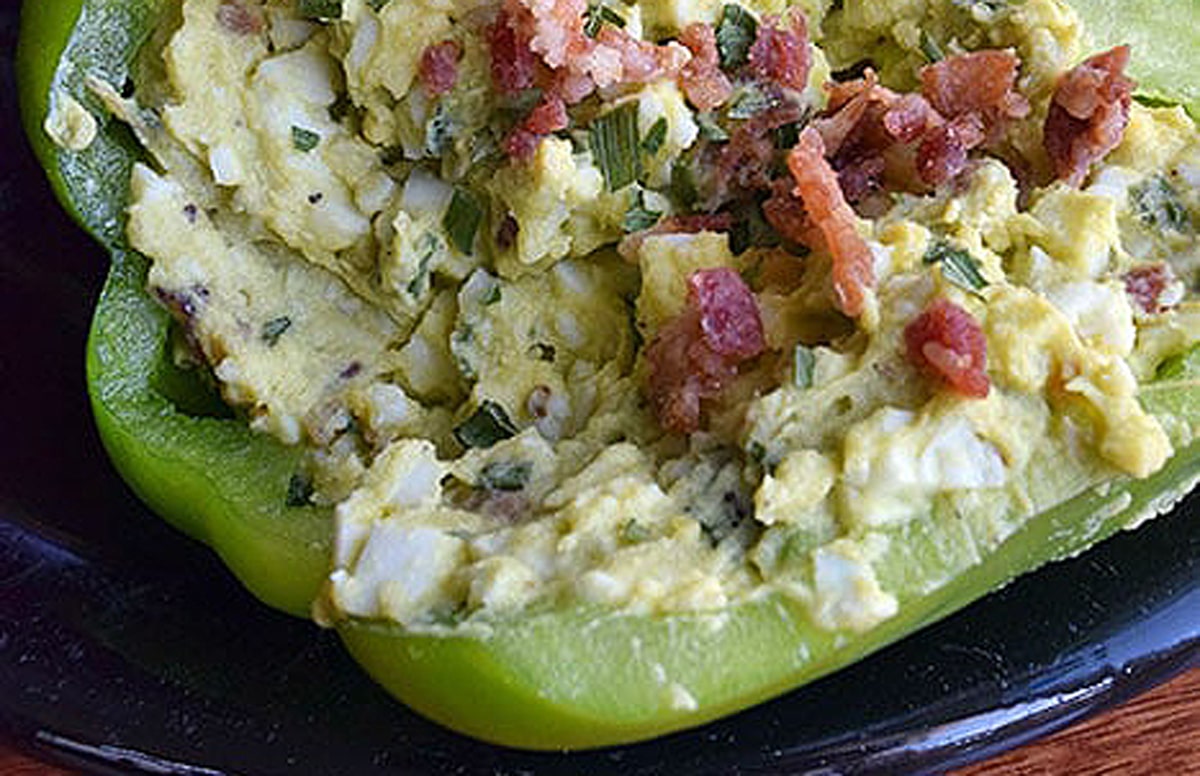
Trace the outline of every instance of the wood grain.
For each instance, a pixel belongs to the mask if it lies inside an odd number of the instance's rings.
[[[1048,774],[1069,774],[1075,776],[1145,776],[1200,774],[1200,669],[1195,669],[1116,709],[1047,738],[980,764],[960,770],[954,776],[1030,776]],[[75,772],[44,764],[0,742],[0,773],[4,776],[75,776]]]

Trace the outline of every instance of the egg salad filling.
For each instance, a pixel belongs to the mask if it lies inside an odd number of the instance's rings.
[[[132,84],[90,84],[148,151],[133,173],[128,240],[152,261],[147,287],[176,320],[176,361],[205,375],[253,428],[306,451],[286,498],[334,506],[334,557],[318,619],[379,618],[426,630],[469,627],[534,608],[580,603],[633,613],[712,611],[771,592],[799,600],[821,628],[863,632],[897,613],[896,587],[914,565],[936,565],[947,579],[985,557],[1033,515],[1114,477],[1148,477],[1198,433],[1189,421],[1144,407],[1143,387],[1200,353],[1200,135],[1183,108],[1142,103],[1124,69],[1134,50],[1094,51],[1074,12],[1059,0],[799,0],[183,0],[151,44]],[[73,145],[86,144],[91,118],[73,102],[49,129]]]

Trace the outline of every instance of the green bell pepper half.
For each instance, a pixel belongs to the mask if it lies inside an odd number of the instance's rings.
[[[1200,441],[1176,453],[1164,470],[1145,480],[1118,479],[1105,489],[1089,488],[1077,497],[1033,518],[979,564],[972,564],[946,550],[948,537],[938,527],[908,536],[910,557],[921,561],[888,582],[900,605],[900,613],[861,635],[817,628],[797,601],[775,595],[709,615],[634,616],[582,607],[537,611],[492,623],[487,630],[436,635],[413,633],[393,624],[352,620],[337,625],[344,643],[361,665],[396,697],[423,714],[459,731],[505,745],[538,749],[576,749],[645,739],[727,715],[827,674],[949,614],[1041,564],[1074,555],[1125,526],[1169,507],[1200,480]],[[208,388],[171,365],[168,315],[143,292],[147,261],[129,249],[123,235],[130,167],[141,152],[127,130],[106,116],[82,83],[88,74],[122,85],[138,50],[170,7],[170,0],[34,0],[24,5],[18,59],[22,106],[29,137],[63,205],[111,254],[111,269],[96,308],[87,350],[88,388],[100,433],[119,472],[151,509],[188,534],[210,545],[248,589],[270,606],[306,616],[327,572],[333,522],[327,509],[287,506],[286,494],[299,456],[214,406]],[[1200,3],[1077,1],[1076,5],[1097,28],[1101,42],[1129,31],[1136,37],[1169,7],[1173,29],[1193,40],[1200,25]],[[98,140],[83,152],[69,152],[52,144],[41,126],[54,90],[66,90],[90,109],[102,123]],[[1200,358],[1193,358],[1169,380],[1144,387],[1143,400],[1151,411],[1169,413],[1195,427],[1200,418]],[[1181,57],[1168,58],[1167,67],[1142,73],[1154,95],[1177,94],[1192,108],[1200,104],[1200,82]],[[950,581],[926,593],[929,581],[949,576]]]

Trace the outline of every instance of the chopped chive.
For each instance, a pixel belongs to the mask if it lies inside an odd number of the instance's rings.
[[[1138,104],[1148,108],[1167,108],[1179,106],[1181,103],[1177,100],[1161,96],[1144,93],[1136,93],[1131,97]]]
[[[978,262],[966,251],[938,240],[927,251],[923,260],[926,265],[941,263],[943,276],[950,282],[976,294],[989,284],[980,271]]]
[[[486,293],[481,300],[481,304],[484,306],[490,306],[499,303],[502,298],[502,291],[499,283],[495,283]]]
[[[718,123],[715,115],[710,112],[697,113],[695,117],[701,137],[711,142],[724,142],[730,139],[728,132]]]
[[[492,400],[484,400],[470,417],[452,431],[460,444],[467,448],[490,448],[498,442],[516,435],[518,430],[502,406]]]
[[[1139,219],[1147,226],[1160,231],[1168,230],[1183,233],[1191,230],[1192,222],[1189,214],[1176,188],[1163,176],[1157,175],[1131,189],[1129,193],[1133,208]]]
[[[942,61],[945,57],[944,53],[935,39],[929,35],[927,31],[922,30],[920,35],[919,46],[927,61],[934,63]]]
[[[803,389],[812,388],[815,368],[815,356],[813,350],[803,345],[797,345],[794,350],[794,372],[793,379],[796,386]]]
[[[635,197],[633,205],[628,209],[623,218],[622,225],[623,230],[627,233],[639,232],[650,228],[657,224],[663,214],[659,211],[650,210],[646,207],[644,199],[644,192],[639,189]]]
[[[652,156],[658,153],[665,142],[668,129],[668,124],[665,117],[660,117],[650,128],[641,143],[642,150],[648,155]]]
[[[532,464],[528,462],[490,462],[481,469],[479,486],[488,490],[510,491],[518,491],[523,489],[529,482],[532,472]]]
[[[726,70],[735,69],[747,64],[750,49],[757,36],[757,22],[753,15],[737,4],[726,4],[723,8],[715,33],[718,52],[721,67]]]
[[[699,199],[699,190],[696,180],[695,172],[687,160],[681,157],[675,161],[672,167],[669,193],[673,201],[684,209],[691,209]]]
[[[272,319],[263,324],[260,336],[261,340],[269,347],[274,347],[278,342],[282,335],[291,327],[292,323],[291,319],[285,315]]]
[[[340,19],[342,15],[342,0],[298,0],[298,11],[302,17],[310,19]]]
[[[442,222],[450,241],[459,252],[468,255],[472,255],[476,236],[483,219],[483,210],[475,196],[464,188],[455,188],[453,195]]]
[[[291,131],[293,147],[297,150],[306,153],[310,152],[316,148],[320,142],[321,138],[320,134],[314,131],[297,126],[292,126]]]
[[[589,129],[589,137],[592,154],[604,177],[609,191],[617,191],[636,181],[641,172],[641,159],[639,151],[639,135],[637,127],[637,103],[629,102],[595,119]]]
[[[625,18],[608,6],[602,3],[597,3],[589,6],[585,14],[585,20],[584,31],[587,36],[593,38],[597,37],[603,25],[607,23],[619,28],[623,28],[627,25]]]
[[[748,85],[738,91],[730,104],[727,115],[733,119],[747,119],[769,110],[779,104],[779,99],[765,90],[752,85]]]

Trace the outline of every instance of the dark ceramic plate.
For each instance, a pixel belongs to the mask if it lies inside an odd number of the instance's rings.
[[[107,259],[61,214],[18,132],[10,58],[16,32],[16,2],[0,0],[0,446],[0,731],[47,758],[103,773],[590,773],[869,772],[928,771],[967,763],[1057,729],[1168,678],[1200,657],[1200,500],[1194,497],[1172,514],[1070,562],[1053,565],[848,670],[734,717],[648,743],[574,755],[530,754],[489,746],[441,729],[393,702],[360,673],[330,634],[263,608],[242,591],[207,550],[175,533],[141,507],[112,472],[95,435],[86,403],[82,367],[89,313]]]

